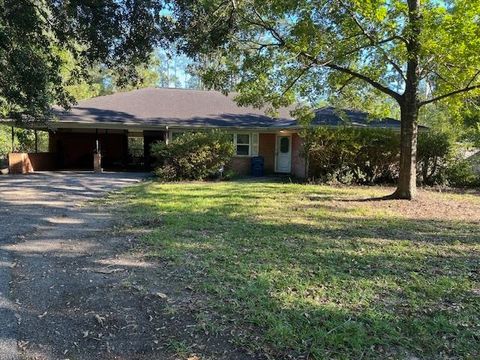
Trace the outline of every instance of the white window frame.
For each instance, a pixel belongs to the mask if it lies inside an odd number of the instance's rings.
[[[258,143],[259,135],[258,133],[246,132],[232,132],[234,144],[235,152],[235,157],[249,157],[258,156]],[[237,145],[248,145],[248,155],[241,155],[237,154]],[[247,144],[238,144],[237,141],[237,136],[239,135],[248,135],[249,137],[249,143]]]

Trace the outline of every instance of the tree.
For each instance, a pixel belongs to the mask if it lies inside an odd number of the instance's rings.
[[[191,69],[193,65],[192,61],[184,55],[176,52],[174,43],[166,49],[158,49],[157,54],[159,61],[159,65],[157,69],[159,76],[159,85],[162,87],[187,88],[200,88],[200,83],[199,79]]]
[[[160,74],[158,71],[159,63],[158,56],[152,55],[146,64],[136,66],[136,78],[133,83],[121,81],[121,75],[114,69],[109,69],[100,64],[92,67],[88,72],[85,78],[80,79],[73,85],[68,85],[66,88],[67,92],[77,101],[98,96],[108,95],[116,92],[125,91],[149,87],[155,87],[159,84]]]
[[[87,76],[89,69],[100,63],[108,69],[115,69],[119,84],[134,83],[138,80],[138,65],[148,62],[149,56],[162,38],[161,16],[162,0],[78,0],[68,1],[46,0],[41,1],[27,0],[0,0],[0,108],[3,118],[32,119],[37,120],[49,116],[51,105],[56,103],[67,107],[75,100],[67,90],[68,86],[76,83]],[[68,57],[74,58],[68,65],[66,61]]]
[[[391,198],[413,199],[416,192],[416,153],[419,110],[423,107],[441,100],[456,101],[467,96],[478,96],[480,85],[480,1],[476,0],[283,0],[172,0],[174,36],[181,40],[180,49],[193,57],[208,54],[212,62],[203,69],[203,79],[206,85],[228,92],[234,90],[240,93],[236,100],[241,104],[250,104],[260,107],[268,103],[275,108],[293,103],[299,98],[317,101],[350,87],[358,89],[357,96],[361,96],[367,84],[379,96],[391,99],[399,108],[401,123],[400,175],[397,189]],[[233,75],[237,75],[237,83],[231,87]]]

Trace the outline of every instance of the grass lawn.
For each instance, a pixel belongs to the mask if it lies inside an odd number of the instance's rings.
[[[272,357],[361,359],[376,358],[412,359],[417,358],[455,358],[480,359],[480,195],[445,194],[422,191],[418,201],[358,201],[362,199],[388,194],[392,189],[361,187],[342,188],[254,181],[237,181],[218,183],[143,184],[129,189],[115,200],[132,226],[154,228],[142,238],[148,254],[178,273],[179,279],[205,300],[197,315],[198,325],[212,332],[231,334],[238,345]]]

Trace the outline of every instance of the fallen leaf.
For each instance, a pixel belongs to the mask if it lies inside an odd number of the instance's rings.
[[[47,315],[47,311],[46,310],[43,314],[39,315],[38,316],[39,319],[41,319]]]
[[[165,294],[161,292],[158,292],[154,294],[156,295],[156,296],[160,298],[165,299],[169,297]]]
[[[95,318],[98,323],[102,326],[104,326],[105,317],[101,317],[100,315],[96,314],[95,313]]]

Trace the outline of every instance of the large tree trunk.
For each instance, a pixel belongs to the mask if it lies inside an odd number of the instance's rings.
[[[400,157],[400,168],[399,179],[397,189],[392,196],[394,198],[411,200],[416,197],[416,166],[417,144],[417,139],[418,127],[417,123],[418,117],[418,110],[416,104],[404,104],[401,108],[401,134]]]
[[[419,10],[420,6],[420,0],[407,0],[409,21],[408,25],[407,48],[408,57],[406,74],[405,91],[400,102],[401,118],[400,172],[398,186],[396,192],[391,196],[394,198],[411,200],[416,196],[416,164],[417,140],[419,104],[418,87],[419,89],[419,66],[420,44],[421,22]]]

